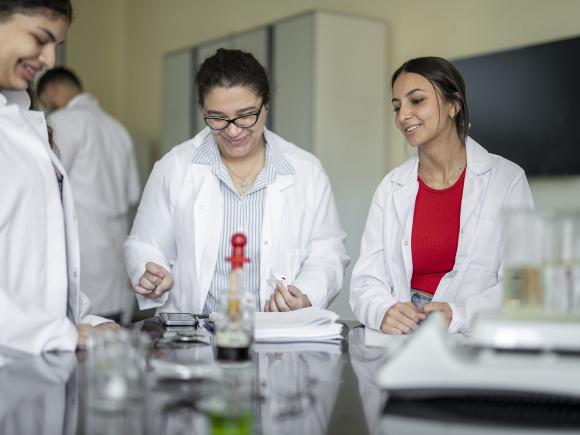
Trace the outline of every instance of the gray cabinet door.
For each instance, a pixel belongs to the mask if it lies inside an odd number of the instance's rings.
[[[174,145],[178,144],[191,137],[192,123],[192,109],[194,102],[193,98],[192,75],[192,67],[193,51],[189,49],[169,54],[165,58],[163,64],[163,83],[162,110],[163,128],[161,150],[161,155],[167,153]]]

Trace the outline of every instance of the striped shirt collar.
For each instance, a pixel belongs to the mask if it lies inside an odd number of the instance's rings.
[[[194,152],[192,158],[192,163],[207,165],[211,166],[213,172],[217,175],[220,167],[223,166],[215,139],[211,133],[206,139]],[[276,175],[294,175],[294,169],[282,153],[268,142],[266,142],[266,157],[265,168],[269,179],[273,180]]]

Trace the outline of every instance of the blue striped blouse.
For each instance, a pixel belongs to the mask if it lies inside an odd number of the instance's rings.
[[[220,187],[224,200],[224,210],[223,229],[219,246],[218,259],[203,310],[204,314],[217,311],[223,294],[229,289],[229,279],[230,263],[224,259],[231,255],[231,238],[234,233],[241,232],[245,234],[248,241],[246,247],[245,254],[251,261],[244,266],[244,286],[255,294],[256,302],[256,310],[260,311],[262,301],[259,300],[260,278],[260,250],[261,232],[266,192],[266,187],[275,180],[276,175],[289,175],[295,172],[283,155],[274,151],[269,144],[266,144],[265,157],[265,163],[248,192],[244,194],[238,193],[229,173],[221,158],[215,139],[201,146],[197,149],[192,163],[209,165],[213,173],[220,181]]]

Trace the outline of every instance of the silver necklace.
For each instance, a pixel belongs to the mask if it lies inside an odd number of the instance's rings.
[[[261,153],[258,153],[250,170],[243,176],[236,174],[230,166],[224,161],[229,173],[235,177],[240,180],[240,187],[242,190],[242,194],[246,194],[251,187],[251,183],[248,182],[247,178],[251,175],[255,168],[257,163],[260,159]]]

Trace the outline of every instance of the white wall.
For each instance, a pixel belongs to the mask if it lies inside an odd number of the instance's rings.
[[[344,318],[354,318],[348,302],[348,291],[352,266],[358,257],[360,242],[372,194],[384,175],[385,149],[383,145],[385,136],[385,110],[386,88],[375,85],[383,82],[387,66],[387,53],[385,49],[386,23],[368,19],[354,20],[339,14],[318,14],[316,18],[314,56],[315,82],[314,97],[314,151],[324,164],[331,180],[343,228],[347,233],[346,248],[353,261],[347,272],[344,289],[331,308]]]

